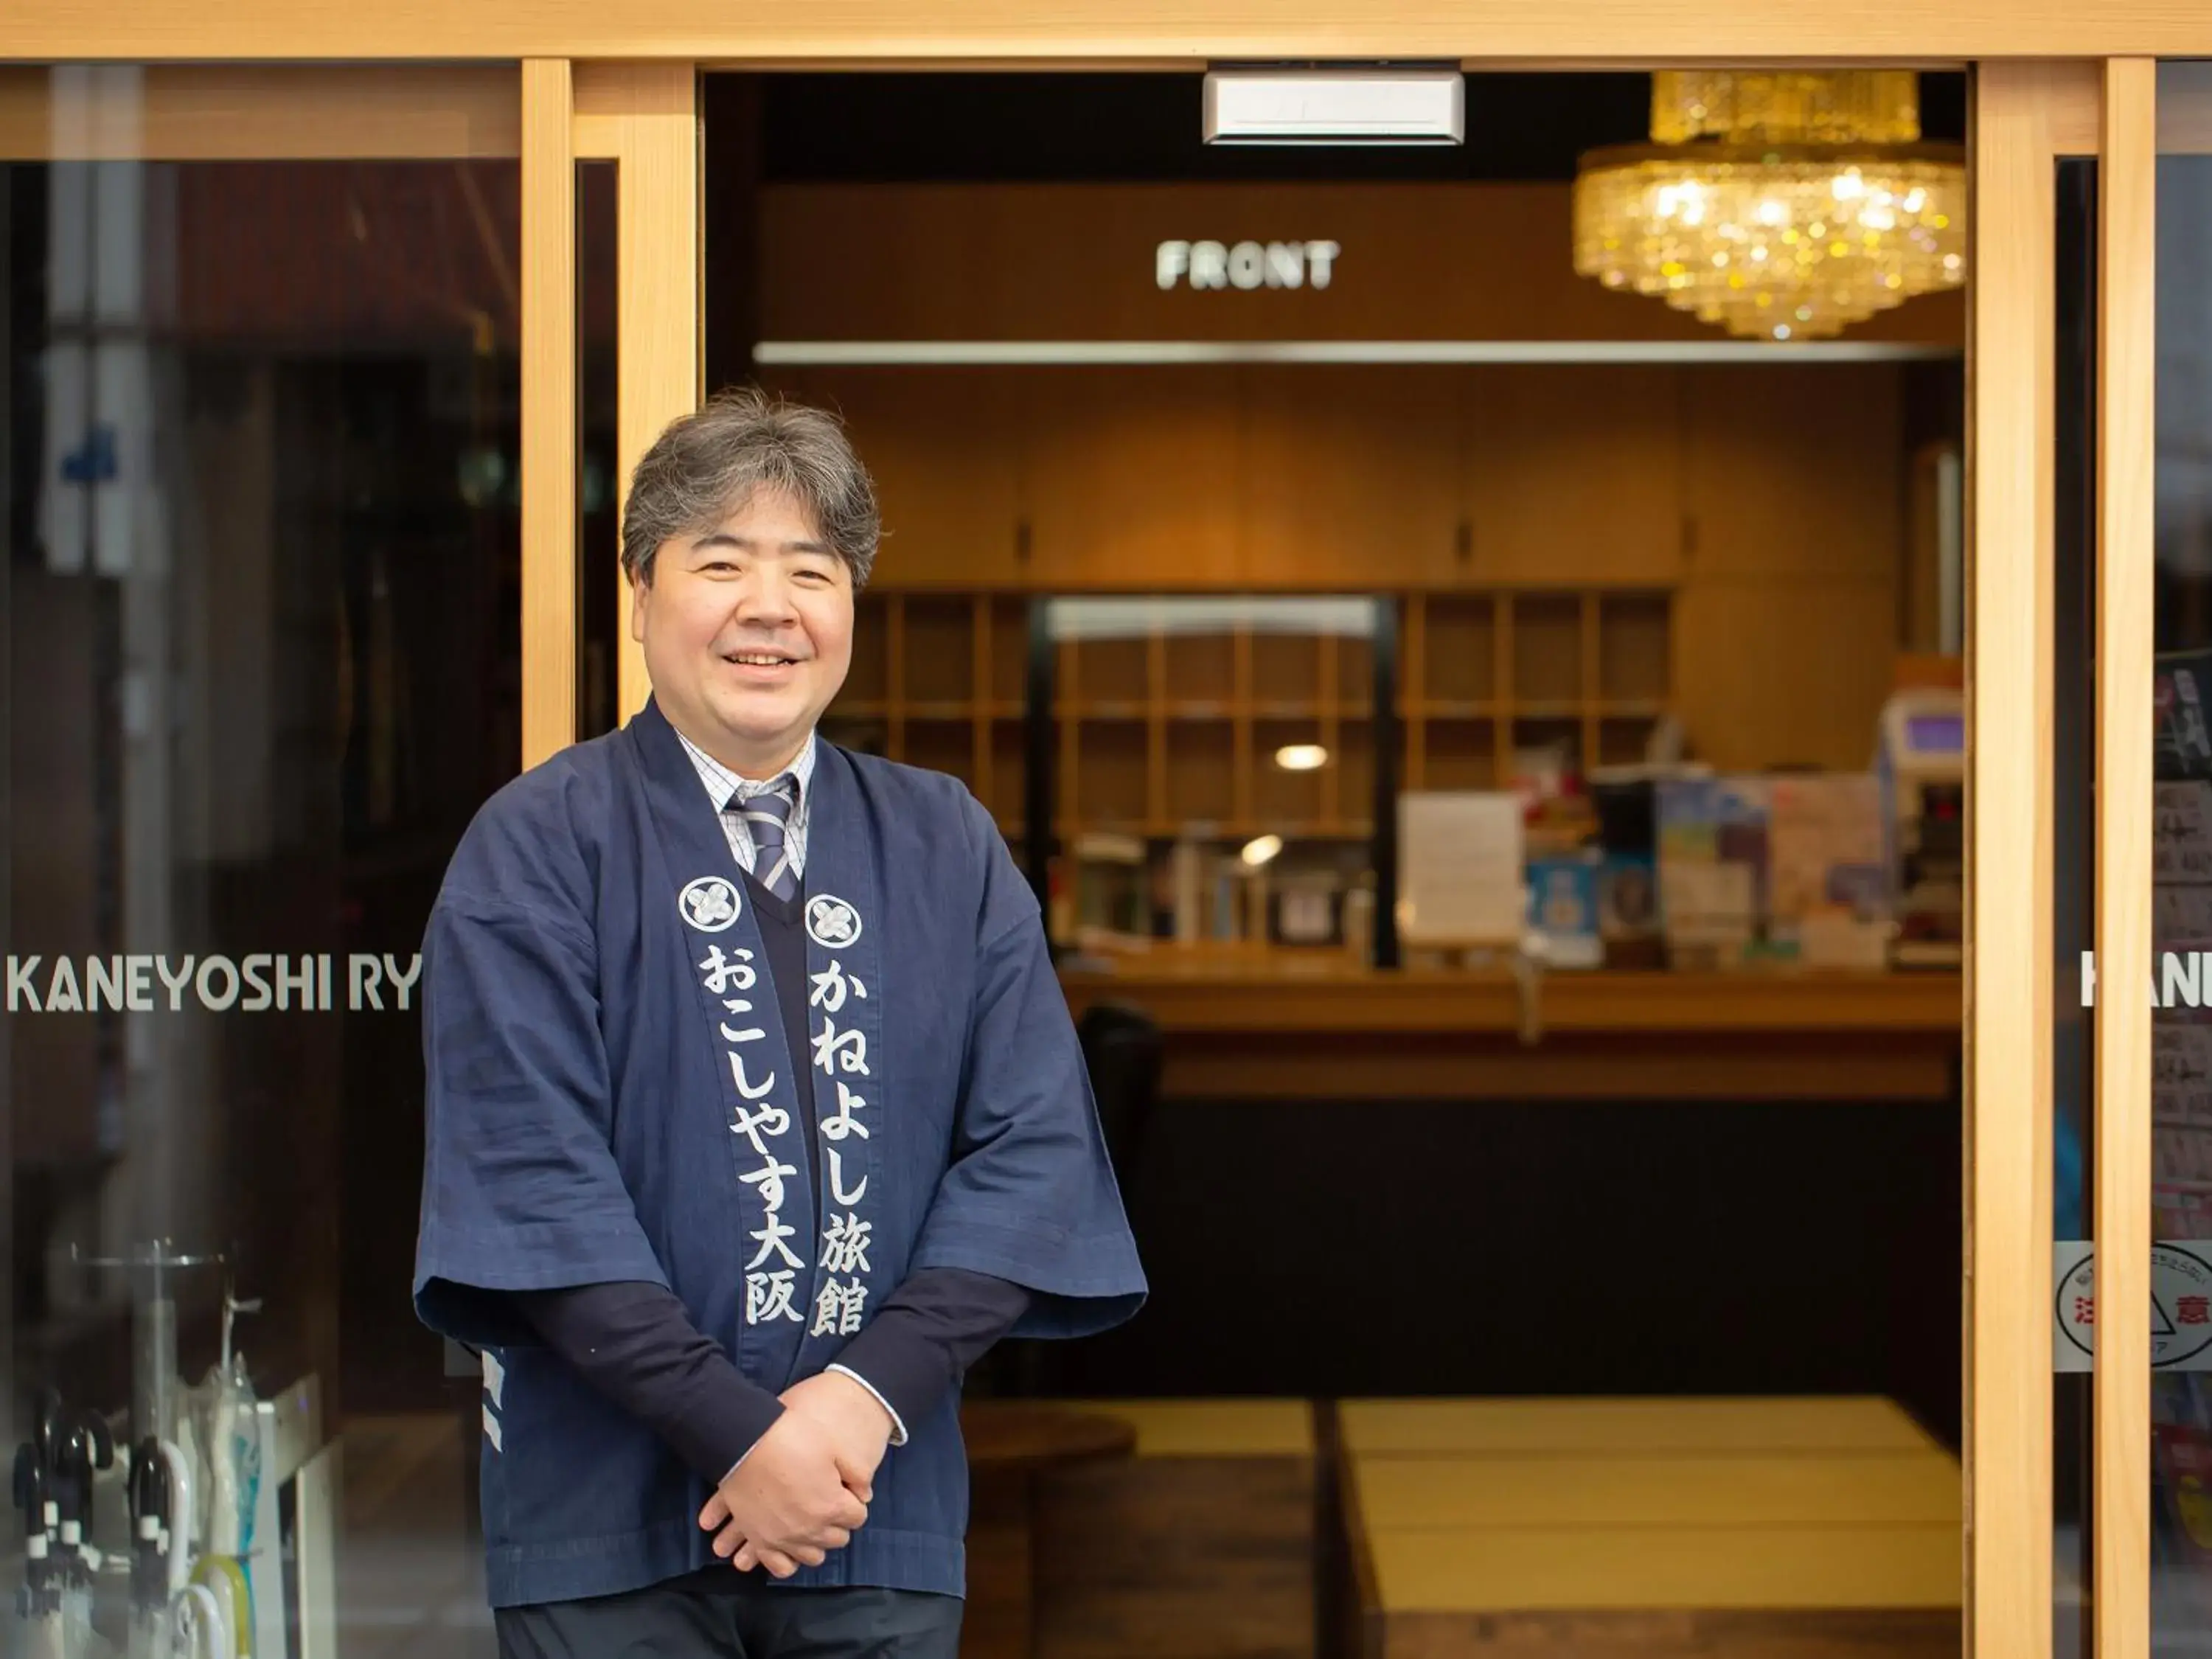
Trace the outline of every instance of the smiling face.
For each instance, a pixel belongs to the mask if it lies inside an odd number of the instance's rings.
[[[750,779],[770,779],[796,758],[822,713],[838,691],[849,668],[854,597],[850,573],[801,503],[787,491],[763,487],[710,532],[672,538],[658,546],[648,581],[633,579],[633,636],[641,642],[657,704],[678,730],[722,764]]]

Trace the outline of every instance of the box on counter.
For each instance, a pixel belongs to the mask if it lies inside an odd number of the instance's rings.
[[[1544,939],[1547,962],[1551,967],[1571,969],[1597,968],[1604,965],[1606,956],[1601,926],[1601,881],[1603,862],[1599,854],[1589,853],[1533,859],[1526,865],[1529,927]]]
[[[1764,954],[1763,927],[1767,882],[1770,781],[1757,776],[1717,776],[1662,781],[1656,785],[1657,864],[1662,930],[1670,961],[1677,967],[1733,967],[1755,960]]]
[[[1871,773],[1793,775],[1775,778],[1770,787],[1768,939],[1777,954],[1820,967],[1877,969],[1884,967],[1892,928],[1880,781]]]
[[[1656,781],[1662,776],[1704,775],[1703,770],[1638,767],[1601,769],[1590,777],[1590,801],[1598,823],[1603,859],[1599,875],[1599,922],[1606,966],[1623,969],[1658,969],[1665,966],[1656,860]]]
[[[1607,848],[1598,872],[1599,930],[1605,964],[1613,969],[1658,969],[1665,964],[1656,859],[1649,852],[1621,853]]]
[[[1150,938],[1154,932],[1151,887],[1144,842],[1135,837],[1094,831],[1077,837],[1073,848],[1075,926],[1081,931],[1132,938]]]
[[[1285,945],[1340,945],[1344,940],[1345,884],[1337,876],[1325,871],[1286,873],[1274,884],[1270,900],[1268,936],[1272,943]]]

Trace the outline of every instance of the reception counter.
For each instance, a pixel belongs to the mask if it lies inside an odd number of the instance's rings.
[[[1156,1020],[1166,1037],[1166,1097],[1346,1098],[1950,1099],[1960,1050],[1963,987],[1957,973],[1559,971],[1522,979],[1504,970],[1371,969],[1336,957],[1212,958],[1161,951],[1062,970],[1062,982],[1075,1015],[1098,1003],[1126,1003]]]

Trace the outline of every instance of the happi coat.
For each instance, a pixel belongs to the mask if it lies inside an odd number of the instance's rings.
[[[809,1048],[790,1053],[748,893],[715,811],[672,726],[651,703],[622,731],[570,748],[502,788],[467,830],[434,908],[426,938],[427,1162],[415,1290],[425,1321],[483,1352],[483,1512],[490,1602],[501,1607],[623,1593],[714,1561],[697,1516],[710,1491],[659,1438],[528,1336],[499,1293],[628,1279],[667,1285],[749,1378],[774,1393],[823,1369],[909,1273],[943,1267],[1001,1277],[1034,1293],[1017,1336],[1076,1337],[1127,1319],[1146,1288],[1035,900],[986,811],[956,779],[821,744],[812,779],[804,883]],[[949,1394],[881,1466],[866,1524],[823,1564],[787,1582],[961,1593],[968,1489],[957,1397]],[[793,1079],[811,1066],[821,1166],[811,1170]]]

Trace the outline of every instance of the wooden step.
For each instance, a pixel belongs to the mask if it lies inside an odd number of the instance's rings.
[[[1644,1455],[1677,1451],[1832,1452],[1942,1449],[1903,1409],[1887,1399],[1852,1396],[1829,1398],[1681,1398],[1402,1399],[1346,1401],[1340,1407],[1344,1445],[1352,1454],[1430,1455],[1449,1452],[1534,1455],[1587,1450]]]
[[[1933,1450],[1855,1454],[1582,1455],[1366,1458],[1359,1462],[1360,1503],[1370,1529],[1590,1527],[1707,1527],[1929,1524],[1959,1528],[1962,1512],[1960,1472],[1956,1463]]]
[[[1316,1434],[1313,1409],[1305,1401],[1270,1398],[1098,1400],[1060,1401],[1071,1409],[1114,1417],[1129,1424],[1136,1431],[1138,1458],[1171,1457],[1311,1459],[1315,1453]]]
[[[1355,1401],[1342,1407],[1340,1457],[1365,1659],[1844,1659],[1956,1655],[1962,1596],[1959,1464],[1892,1402],[1876,1400],[1569,1400]]]
[[[1136,1431],[1134,1457],[1060,1470],[1039,1485],[1035,1516],[1037,1620],[1033,1659],[1314,1659],[1316,1427],[1308,1402],[1281,1399],[1068,1401],[1071,1408],[1121,1419]]]

